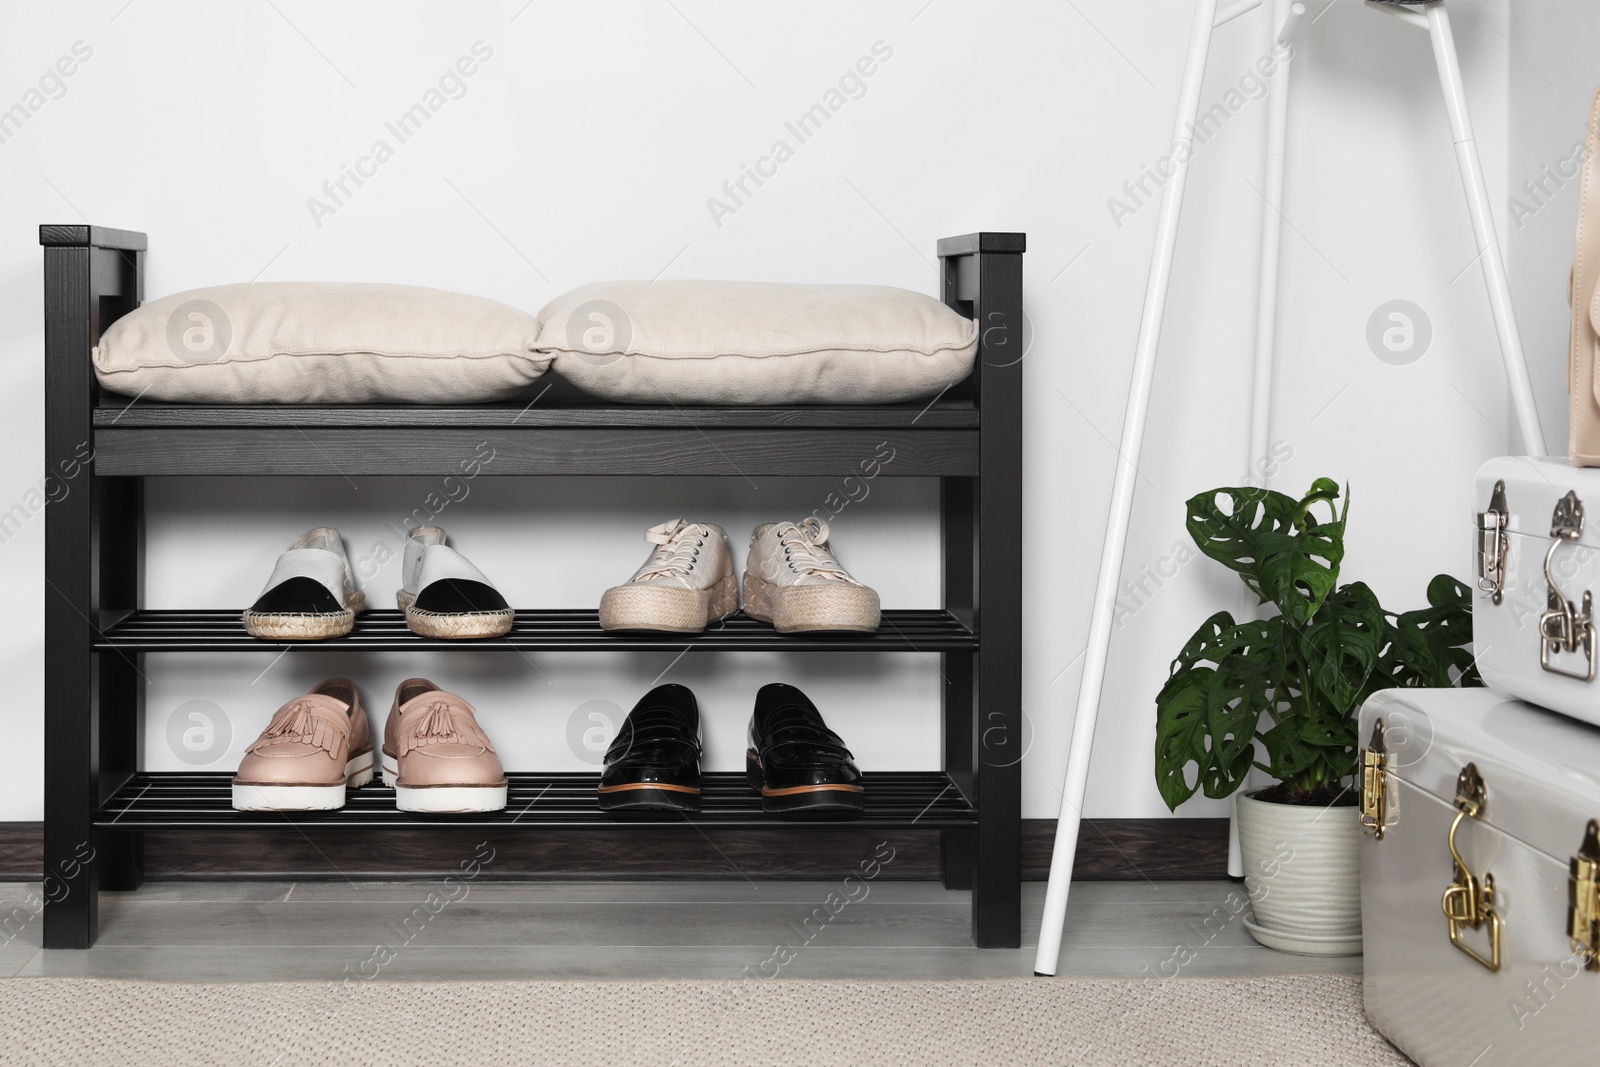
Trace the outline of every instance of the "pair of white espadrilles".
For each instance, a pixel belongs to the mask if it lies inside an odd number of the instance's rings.
[[[331,527],[317,527],[300,536],[279,558],[262,594],[242,615],[246,631],[254,637],[276,640],[318,640],[343,636],[352,630],[355,615],[365,609],[365,596],[355,582],[340,533]],[[395,594],[410,630],[422,636],[452,639],[495,637],[507,633],[515,614],[487,577],[447,543],[441,527],[425,526],[411,530],[403,551],[403,587]]]

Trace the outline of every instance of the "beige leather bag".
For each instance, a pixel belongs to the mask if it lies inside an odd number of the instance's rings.
[[[1579,467],[1600,467],[1600,91],[1597,91],[1591,114],[1583,163],[1575,254],[1569,294],[1573,312],[1569,357],[1569,390],[1571,401],[1570,463]]]

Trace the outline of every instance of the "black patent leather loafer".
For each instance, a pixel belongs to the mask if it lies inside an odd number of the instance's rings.
[[[758,692],[749,730],[747,773],[750,786],[760,791],[765,812],[826,811],[859,812],[863,806],[861,775],[848,748],[827,726],[815,706],[797,687],[773,682]]]
[[[693,691],[679,684],[664,684],[648,692],[631,711],[606,753],[599,788],[599,808],[604,811],[655,810],[699,811],[701,794],[699,716]]]

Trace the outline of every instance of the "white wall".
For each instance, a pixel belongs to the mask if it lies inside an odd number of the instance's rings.
[[[1028,365],[1025,705],[1036,735],[1025,765],[1025,815],[1054,816],[1156,210],[1147,205],[1117,224],[1107,201],[1165,151],[1188,30],[1188,2],[904,0],[781,8],[706,2],[399,4],[109,2],[7,7],[0,19],[0,108],[22,99],[36,77],[81,39],[94,53],[0,150],[0,367],[13,450],[0,475],[0,511],[23,499],[42,471],[39,222],[87,221],[149,232],[148,295],[251,278],[394,280],[480,293],[532,310],[573,285],[605,277],[709,277],[877,282],[933,291],[935,239],[980,228],[1027,231],[1027,310],[1035,333]],[[1508,446],[1503,383],[1425,36],[1346,0],[1315,1],[1296,64],[1275,428],[1285,489],[1326,473],[1354,486],[1349,575],[1369,581],[1392,607],[1415,607],[1429,574],[1465,571],[1464,534],[1471,470]],[[1238,112],[1196,158],[1128,558],[1130,575],[1169,568],[1188,495],[1243,479],[1264,105],[1240,95]],[[191,699],[221,707],[233,734],[211,765],[226,768],[281,701],[326,672],[356,672],[380,711],[400,676],[424,671],[473,698],[513,766],[583,766],[568,742],[568,721],[592,700],[626,707],[668,664],[660,657],[368,656],[297,651],[284,657],[150,657],[147,765],[183,767],[165,739],[169,717]],[[739,547],[755,521],[809,511],[826,487],[817,481],[482,481],[442,519],[461,547],[523,605],[586,604],[640,561],[642,527],[676,515],[726,523]],[[281,545],[310,524],[336,522],[361,554],[432,488],[425,479],[344,479],[257,483],[157,481],[150,486],[150,605],[235,606],[255,595]],[[922,657],[690,657],[666,674],[694,686],[706,708],[712,766],[733,767],[753,688],[780,675],[808,687],[869,768],[933,765],[937,673]],[[1151,777],[1152,700],[1172,655],[1204,615],[1239,598],[1219,567],[1186,563],[1116,633],[1087,814],[1101,817],[1163,814]],[[0,671],[9,683],[0,760],[0,820],[41,816],[41,518],[0,545],[0,581],[14,608],[0,615]],[[837,524],[840,555],[894,607],[931,604],[938,593],[932,487],[886,479]],[[1451,3],[1488,172],[1503,187],[1507,161],[1510,1]],[[818,135],[719,227],[706,202],[881,40],[894,54]],[[493,51],[464,87],[349,200],[316,220],[307,204],[479,40]],[[1372,310],[1394,297],[1422,305],[1436,332],[1428,355],[1406,368],[1380,363],[1364,340]],[[1266,14],[1258,11],[1218,33],[1204,100],[1218,102],[1266,50]],[[368,588],[381,605],[397,583],[392,564]],[[1561,400],[1545,388],[1546,417],[1555,428]],[[1182,815],[1218,814],[1220,805],[1195,802]]]
[[[1513,289],[1542,407],[1551,412],[1547,432],[1553,452],[1566,453],[1567,430],[1565,373],[1571,321],[1567,295],[1568,277],[1572,261],[1579,186],[1577,176],[1592,99],[1600,78],[1600,5],[1580,0],[1524,0],[1516,6],[1511,35],[1510,109],[1516,120],[1510,128],[1508,159],[1508,199],[1505,217]]]

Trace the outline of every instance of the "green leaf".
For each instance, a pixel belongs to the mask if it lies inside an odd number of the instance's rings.
[[[1476,667],[1472,644],[1472,600],[1469,588],[1448,574],[1439,574],[1430,583],[1426,592],[1430,607],[1400,614],[1388,626],[1388,644],[1374,673],[1376,684],[1370,690],[1397,687],[1420,687],[1437,688],[1453,686],[1477,687],[1483,684]]]
[[[1333,749],[1338,752],[1349,752],[1358,747],[1357,732],[1357,718],[1325,704],[1318,706],[1305,716],[1300,725],[1300,738],[1306,744],[1321,749]]]
[[[1318,702],[1294,715],[1283,716],[1277,724],[1263,733],[1261,739],[1270,759],[1263,769],[1281,781],[1290,782],[1310,776],[1317,782],[1335,781],[1353,774],[1356,753],[1359,747],[1356,716],[1338,711],[1326,702]],[[1302,788],[1316,783],[1307,781]]]
[[[1268,705],[1273,682],[1284,673],[1282,623],[1279,619],[1237,622],[1226,612],[1220,612],[1203,622],[1173,663],[1169,678],[1157,697],[1157,734],[1155,752],[1157,784],[1164,801],[1174,810],[1201,788],[1208,797],[1223,798],[1239,788],[1252,765],[1257,724]],[[1197,768],[1192,785],[1187,771],[1191,764]]]
[[[1304,626],[1335,587],[1344,551],[1343,540],[1348,503],[1342,513],[1334,503],[1341,493],[1336,482],[1319,477],[1300,501],[1276,491],[1249,487],[1221,488],[1197,495],[1187,502],[1187,529],[1202,553],[1235,571],[1264,602],[1271,601],[1294,626]],[[1318,520],[1312,508],[1326,504],[1332,518]]]
[[[1338,714],[1348,714],[1355,710],[1370,677],[1377,665],[1384,645],[1386,620],[1375,594],[1362,582],[1343,586],[1327,597],[1309,624],[1297,634],[1301,652],[1316,684]]]

